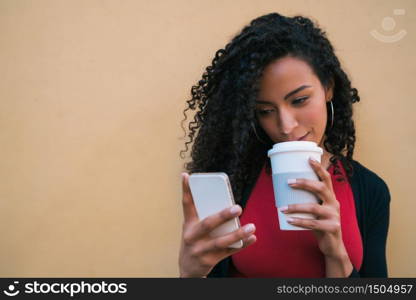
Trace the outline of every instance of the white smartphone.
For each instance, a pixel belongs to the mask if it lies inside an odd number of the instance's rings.
[[[217,173],[194,173],[189,176],[189,183],[192,196],[195,204],[199,219],[201,220],[209,216],[219,212],[225,208],[233,206],[235,203],[229,179],[226,173],[219,172]],[[240,222],[238,216],[224,223],[219,226],[211,232],[211,237],[218,237],[232,232],[240,228]],[[242,240],[230,245],[229,248],[241,248],[243,244]]]

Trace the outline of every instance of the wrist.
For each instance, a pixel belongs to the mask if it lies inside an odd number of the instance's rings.
[[[345,245],[341,237],[341,235],[338,239],[337,237],[337,241],[331,248],[331,250],[327,249],[330,251],[326,251],[323,253],[326,260],[337,261],[343,260],[348,257],[348,253],[345,247]]]
[[[207,278],[207,276],[205,275],[203,275],[189,274],[182,272],[179,274],[179,278]]]
[[[329,255],[325,256],[325,261],[330,262],[342,263],[348,261],[349,261],[349,257],[347,253],[340,253],[333,255]]]
[[[346,252],[341,252],[335,255],[327,256],[325,256],[326,272],[326,277],[349,277],[353,269],[353,266],[351,262],[347,252],[345,251]]]

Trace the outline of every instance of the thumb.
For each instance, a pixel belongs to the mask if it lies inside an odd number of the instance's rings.
[[[198,219],[198,217],[193,199],[191,191],[189,185],[189,174],[183,172],[181,176],[182,180],[182,192],[183,192],[182,196],[182,200],[184,219],[184,223],[187,223],[192,221],[196,219]]]

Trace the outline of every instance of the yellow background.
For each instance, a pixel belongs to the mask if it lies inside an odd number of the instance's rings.
[[[178,157],[184,143],[180,123],[191,86],[197,82],[217,49],[221,48],[245,25],[258,16],[272,12],[290,15],[301,14],[314,18],[325,29],[353,83],[359,90],[362,101],[354,105],[357,130],[356,159],[379,175],[387,182],[392,195],[390,228],[387,251],[389,275],[393,277],[416,277],[416,229],[414,186],[416,136],[414,123],[415,99],[413,91],[416,74],[416,39],[416,2],[411,0],[389,1],[237,1],[233,0],[215,1],[130,1],[122,0],[56,1],[0,0],[0,237],[0,276],[145,277],[178,277],[177,261],[182,220],[180,174],[183,161]],[[408,34],[396,43],[382,43],[368,33],[374,29],[389,36],[403,29]],[[382,19],[389,16],[394,18],[397,26],[390,32],[382,31]],[[397,8],[405,9],[405,16],[394,16],[392,11]]]

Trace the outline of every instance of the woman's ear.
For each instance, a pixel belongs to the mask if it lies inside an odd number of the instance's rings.
[[[333,97],[334,84],[334,80],[331,78],[326,88],[325,89],[325,96],[326,102],[328,102],[332,101]]]

